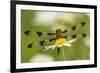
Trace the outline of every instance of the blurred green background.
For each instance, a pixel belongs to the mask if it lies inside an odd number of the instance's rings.
[[[49,36],[45,34],[43,34],[40,38],[36,33],[36,31],[45,32],[51,32],[55,33],[56,29],[61,28],[59,29],[63,30],[67,29],[68,31],[67,33],[63,34],[63,36],[67,35],[68,36],[67,40],[71,39],[71,35],[76,34],[80,35],[77,37],[77,41],[74,43],[72,43],[72,47],[71,48],[67,47],[63,47],[66,59],[66,61],[71,60],[86,60],[90,59],[90,40],[89,42],[90,36],[89,38],[90,34],[90,17],[88,13],[82,13],[66,12],[58,12],[42,11],[26,10],[21,10],[21,61],[22,63],[26,63],[30,62],[31,58],[32,58],[37,54],[43,54],[48,55],[52,57],[54,61],[63,61],[62,52],[60,52],[59,56],[57,53],[57,49],[51,50],[53,49],[50,49],[46,51],[44,51],[44,46],[41,46],[38,41],[43,40],[47,40],[52,38],[56,38],[55,37],[54,35],[50,36]],[[27,45],[33,42],[34,42],[32,45],[32,48],[27,48]],[[25,35],[24,32],[28,30],[30,30],[30,31],[29,35]],[[70,28],[75,25],[76,25],[76,30],[74,31]],[[86,33],[87,35],[84,39],[81,34],[82,33]],[[83,22],[87,23],[83,26],[80,24]],[[49,44],[47,45],[53,45],[54,43],[54,41]]]

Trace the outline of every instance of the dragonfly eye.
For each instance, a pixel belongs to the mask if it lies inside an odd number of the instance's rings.
[[[63,32],[60,30],[62,29],[57,29],[56,32],[57,33]]]

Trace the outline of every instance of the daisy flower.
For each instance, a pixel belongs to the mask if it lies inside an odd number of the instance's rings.
[[[49,49],[54,49],[54,48],[61,48],[62,51],[62,55],[65,62],[66,59],[65,58],[64,50],[62,46],[68,46],[68,47],[71,47],[72,46],[71,43],[72,43],[76,41],[76,39],[73,39],[68,41],[65,38],[60,38],[60,39],[58,39],[55,41],[54,45],[48,46],[45,47],[45,51]],[[62,48],[61,47],[62,47]]]
[[[54,45],[49,46],[45,46],[45,51],[49,49],[53,49],[59,47],[66,46],[71,47],[72,45],[71,44],[76,41],[76,39],[72,39],[68,41],[64,38],[59,38],[61,39],[57,39],[54,44]]]

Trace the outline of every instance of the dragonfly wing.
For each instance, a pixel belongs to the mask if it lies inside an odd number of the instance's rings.
[[[67,31],[67,29],[62,32],[62,33],[66,33]]]
[[[83,38],[87,36],[85,35],[87,34],[83,33],[82,32]]]
[[[85,22],[81,22],[81,23],[83,27],[86,23]]]
[[[28,30],[24,32],[25,35],[29,35],[30,31]]]
[[[46,34],[50,36],[51,35],[55,35],[55,33],[48,33]]]
[[[75,24],[72,28],[73,32],[76,28],[76,25]]]
[[[43,32],[36,32],[38,36],[42,36]]]
[[[56,38],[51,38],[53,39],[49,39],[49,42],[56,40]]]
[[[45,40],[41,41],[39,41],[41,46],[43,46],[45,42]]]
[[[71,36],[73,39],[77,37],[77,35],[75,34]]]
[[[31,43],[26,47],[28,48],[32,48],[32,46],[33,42]]]

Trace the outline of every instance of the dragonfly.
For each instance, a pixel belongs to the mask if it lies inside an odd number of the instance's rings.
[[[65,37],[63,34],[63,33],[67,33],[69,31],[67,29],[63,31],[60,29],[56,29],[55,33],[46,32],[36,31],[35,32],[40,38],[44,33],[48,35],[49,36],[55,35],[55,37],[51,39],[49,39],[38,41],[39,44],[44,47],[45,45],[45,43],[49,42],[49,43],[53,41],[56,41],[62,38],[67,39],[68,38],[67,34]],[[31,31],[29,30],[27,30],[23,33],[28,36],[29,36]],[[77,26],[75,25],[71,27],[71,30],[74,31],[77,29]],[[72,34],[71,37],[73,39],[77,38],[78,34]],[[32,46],[35,42],[34,43],[32,42],[28,44],[27,47],[28,48],[32,48]],[[82,34],[81,32],[81,34],[84,39],[87,35],[87,34],[83,32]],[[59,55],[60,51],[60,47],[57,47],[57,52]],[[81,26],[83,26],[84,27],[86,23],[85,22],[81,22]]]

